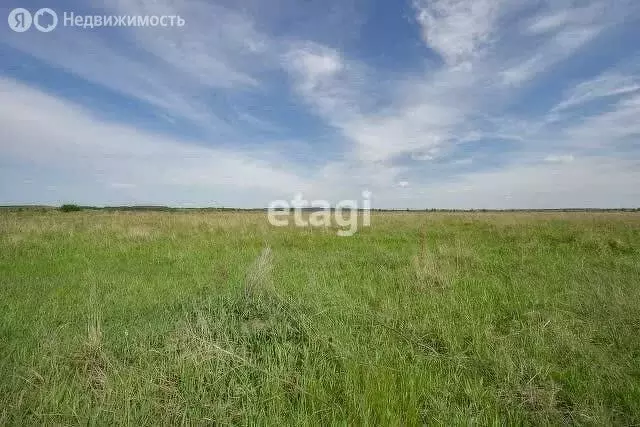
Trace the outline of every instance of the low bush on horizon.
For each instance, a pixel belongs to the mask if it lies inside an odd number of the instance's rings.
[[[77,212],[82,210],[83,209],[79,206],[75,204],[64,204],[60,206],[59,210],[63,212]]]

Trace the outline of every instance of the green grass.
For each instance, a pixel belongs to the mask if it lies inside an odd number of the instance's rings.
[[[583,213],[373,214],[372,226],[348,238],[337,237],[334,230],[269,227],[263,213],[16,212],[0,211],[0,424],[305,424],[311,425],[344,424],[416,425],[421,424],[640,424],[640,213]]]

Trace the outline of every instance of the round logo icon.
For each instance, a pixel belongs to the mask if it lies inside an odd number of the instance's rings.
[[[32,23],[32,18],[31,13],[27,10],[23,8],[14,8],[10,13],[8,17],[8,23],[11,29],[16,32],[25,32],[31,27]]]
[[[55,11],[49,8],[40,8],[34,15],[33,24],[39,31],[44,32],[49,32],[56,28],[58,21],[58,17]]]

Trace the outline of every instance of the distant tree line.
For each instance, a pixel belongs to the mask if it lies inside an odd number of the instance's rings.
[[[41,205],[14,205],[0,206],[0,209],[16,210],[20,211],[27,210],[47,211],[56,209],[62,212],[76,212],[86,210],[117,211],[159,211],[178,212],[182,211],[193,212],[214,212],[218,211],[227,212],[266,212],[268,208],[243,208],[221,207],[196,207],[192,208],[149,205],[138,205],[108,206],[102,207],[81,205],[69,203],[65,203],[58,207]],[[548,209],[439,209],[435,208],[419,209],[371,209],[372,212],[391,213],[413,212],[452,213],[459,212],[463,213],[514,212],[640,212],[640,207],[636,208],[570,208]],[[302,211],[308,212],[312,212],[320,210],[319,208],[303,208]],[[335,208],[329,208],[333,211]]]

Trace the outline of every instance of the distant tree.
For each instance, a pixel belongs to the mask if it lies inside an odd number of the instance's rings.
[[[64,204],[58,209],[62,212],[75,212],[80,211],[83,209],[81,207],[75,204]]]

